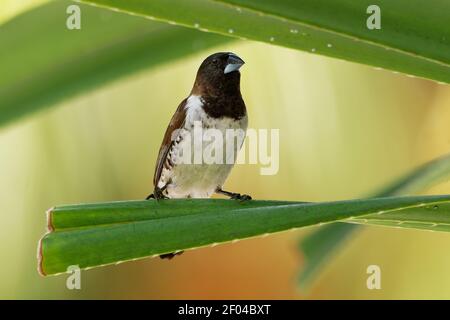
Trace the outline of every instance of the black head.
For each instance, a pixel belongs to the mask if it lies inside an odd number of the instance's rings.
[[[199,69],[197,75],[193,90],[194,92],[199,93],[217,95],[224,92],[230,92],[236,89],[239,93],[240,75],[239,69],[245,62],[235,54],[230,52],[220,52],[211,55],[204,60]]]

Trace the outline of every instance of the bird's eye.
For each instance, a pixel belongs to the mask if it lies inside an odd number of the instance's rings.
[[[213,59],[213,63],[216,64],[218,63],[218,60],[217,59]]]

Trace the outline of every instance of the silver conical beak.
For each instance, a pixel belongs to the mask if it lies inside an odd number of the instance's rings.
[[[245,63],[241,58],[234,54],[230,53],[227,62],[227,64],[224,70],[224,74],[227,74],[234,71],[238,71],[242,66]]]

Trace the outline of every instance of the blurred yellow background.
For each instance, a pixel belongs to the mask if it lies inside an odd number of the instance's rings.
[[[314,229],[310,228],[188,252],[170,261],[147,259],[82,272],[82,290],[66,290],[66,275],[42,278],[36,272],[36,245],[45,230],[45,210],[54,205],[144,198],[152,189],[152,177],[158,149],[168,122],[178,104],[190,91],[198,66],[207,55],[216,51],[233,51],[247,61],[242,70],[242,93],[247,105],[251,128],[280,128],[280,170],[276,176],[260,176],[258,165],[237,165],[226,183],[227,189],[250,194],[257,199],[321,201],[361,197],[382,187],[420,164],[450,151],[450,86],[279,47],[250,42],[235,42],[152,70],[144,71],[68,101],[58,106],[0,129],[0,210],[2,217],[0,228],[0,298],[140,298],[184,299],[207,298],[296,298],[307,299],[450,298],[450,255],[446,254],[450,244],[450,234],[376,227],[368,227],[351,239],[324,271],[309,292],[297,290],[297,277],[303,263],[298,247],[299,239]],[[369,264],[379,264],[382,272],[382,290],[368,290],[366,269]],[[450,193],[450,182],[434,187],[429,193]]]

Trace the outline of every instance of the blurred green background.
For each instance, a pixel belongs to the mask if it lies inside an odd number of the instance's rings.
[[[152,190],[152,177],[158,149],[167,124],[178,103],[189,93],[199,64],[209,54],[218,51],[234,51],[247,62],[242,71],[242,92],[247,105],[251,128],[280,128],[280,170],[276,176],[260,176],[258,165],[237,165],[225,185],[228,189],[251,194],[254,198],[315,201],[346,199],[360,197],[380,188],[418,165],[450,151],[450,86],[279,47],[247,41],[233,43],[195,54],[157,68],[137,73],[0,129],[0,211],[3,216],[0,226],[0,298],[70,298],[140,298],[184,299],[207,298],[296,298],[309,299],[450,298],[450,255],[446,254],[450,241],[450,234],[377,227],[367,228],[353,238],[329,265],[308,293],[297,290],[297,277],[303,263],[297,242],[313,228],[191,251],[170,261],[147,259],[82,272],[82,290],[68,291],[65,286],[66,276],[42,278],[36,272],[36,245],[45,230],[45,210],[54,205],[144,198]],[[366,267],[371,264],[380,265],[382,273],[382,290],[366,289]],[[1,0],[0,22],[39,1],[25,1],[19,6],[8,0]],[[450,182],[434,187],[429,193],[450,193]]]

